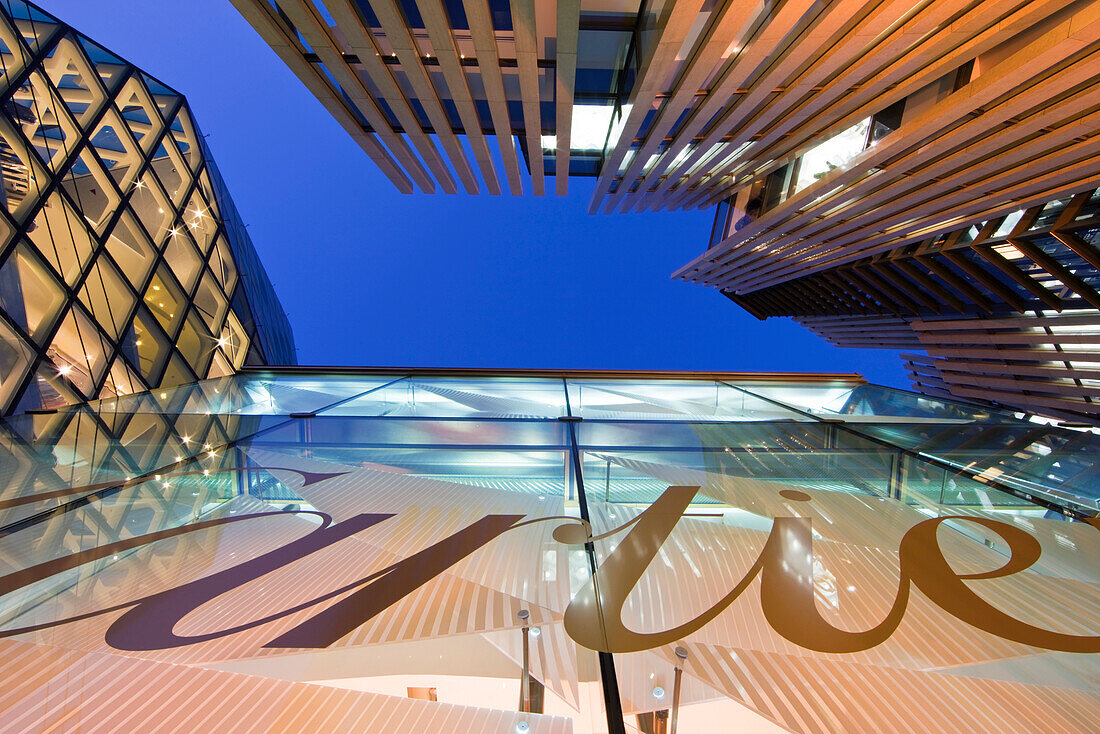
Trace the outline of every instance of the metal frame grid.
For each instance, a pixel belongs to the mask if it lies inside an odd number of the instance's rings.
[[[3,179],[0,225],[4,245],[0,253],[0,325],[5,353],[0,378],[0,407],[7,413],[180,384],[203,378],[230,374],[247,362],[286,361],[291,338],[285,316],[266,318],[272,309],[255,296],[270,285],[242,228],[236,218],[226,221],[221,205],[229,201],[215,169],[209,168],[203,142],[183,96],[26,2],[4,0],[0,7],[0,155]],[[259,331],[261,324],[286,336],[270,356]],[[243,283],[236,259],[247,256],[251,283]]]

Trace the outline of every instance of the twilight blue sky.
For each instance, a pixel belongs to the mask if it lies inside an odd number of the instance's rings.
[[[589,216],[586,212],[594,181],[574,178],[569,197],[400,195],[226,0],[39,0],[40,6],[186,95],[293,325],[301,364],[858,372],[877,383],[908,387],[900,361],[893,351],[837,349],[787,320],[757,321],[712,289],[670,280],[669,274],[703,250],[713,215],[708,211]]]

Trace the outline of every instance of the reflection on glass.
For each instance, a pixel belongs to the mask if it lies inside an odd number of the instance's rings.
[[[725,421],[738,420],[805,420],[801,414],[786,407],[762,400],[755,396],[716,381],[662,380],[582,380],[574,379],[569,381],[570,404],[574,415],[594,419],[623,420],[667,420],[676,421],[709,420]]]
[[[193,660],[240,674],[328,685],[388,713],[407,705],[462,706],[470,720],[567,727],[579,733],[607,731],[608,705],[634,731],[664,721],[675,705],[681,730],[820,731],[820,719],[948,730],[950,722],[1019,717],[1021,696],[1034,716],[1069,716],[1070,728],[1084,729],[1096,652],[1059,653],[1100,630],[1096,528],[1006,491],[989,469],[964,469],[890,442],[925,430],[955,437],[960,453],[992,444],[1067,465],[1086,442],[1005,418],[937,421],[890,412],[882,422],[823,420],[794,411],[721,381],[269,372],[234,376],[95,401],[0,423],[0,577],[26,570],[28,580],[0,595],[0,628],[21,644],[80,653],[124,652],[136,664]],[[1039,638],[1027,644],[938,594],[926,575],[938,552],[955,581],[1004,614],[1040,629]],[[806,379],[768,395],[817,395],[823,404],[849,398],[861,387]],[[27,570],[78,554],[85,560],[39,577]],[[931,526],[933,542],[912,551],[912,539]],[[1002,566],[1039,549],[1028,568]],[[941,697],[944,676],[950,674],[952,696]],[[855,675],[884,685],[851,685]]]
[[[795,191],[803,189],[828,175],[831,171],[842,168],[865,148],[870,118],[867,118],[812,148],[803,155],[799,164],[797,181],[795,185]]]

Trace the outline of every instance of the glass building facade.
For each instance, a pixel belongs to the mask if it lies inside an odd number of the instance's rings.
[[[0,5],[0,362],[0,411],[6,414],[175,385],[231,374],[245,364],[296,363],[291,329],[183,96],[31,4],[9,0]]]
[[[11,731],[66,726],[277,731],[669,732],[750,731],[1089,731],[1100,711],[1100,578],[1098,436],[1019,420],[1006,413],[871,385],[852,375],[330,371],[276,368],[5,419],[0,429],[3,488],[0,497],[0,660],[7,675],[0,716]]]

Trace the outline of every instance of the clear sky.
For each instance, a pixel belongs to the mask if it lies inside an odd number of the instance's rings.
[[[704,249],[713,216],[712,211],[589,216],[586,212],[594,181],[574,178],[568,197],[401,195],[375,168],[366,156],[226,0],[40,0],[41,7],[186,95],[290,319],[301,364],[579,368],[859,372],[876,383],[909,387],[896,351],[838,349],[786,319],[756,320],[713,289],[671,280],[668,275]]]

